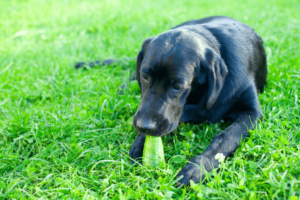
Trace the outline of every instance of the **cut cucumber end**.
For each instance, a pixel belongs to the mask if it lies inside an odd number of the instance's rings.
[[[164,153],[163,149],[162,138],[161,137],[151,136],[146,135],[146,137],[143,152],[143,165],[153,167],[163,167],[165,164]]]

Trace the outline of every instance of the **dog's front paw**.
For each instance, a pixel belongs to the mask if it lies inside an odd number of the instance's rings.
[[[193,163],[189,163],[184,167],[183,167],[177,176],[177,178],[178,178],[182,176],[184,177],[177,182],[177,184],[178,186],[183,185],[190,185],[190,180],[193,180],[193,182],[197,183],[201,182],[199,181],[205,178],[205,177],[204,173],[201,172],[200,167],[200,166]]]
[[[190,181],[191,179],[194,183],[198,183],[205,179],[205,175],[208,171],[209,172],[214,168],[218,167],[218,161],[214,159],[211,159],[207,157],[203,156],[200,155],[192,159],[190,163],[189,163],[184,167],[181,170],[178,174],[177,177],[178,178],[182,176],[184,177],[178,181],[180,182],[177,183],[178,186],[183,185],[190,185]]]
[[[138,163],[142,164],[143,149],[144,147],[145,139],[145,135],[141,134],[140,133],[134,142],[129,152],[129,156],[131,157],[131,163],[133,164]]]

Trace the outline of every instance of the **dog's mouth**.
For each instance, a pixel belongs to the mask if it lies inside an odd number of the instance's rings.
[[[157,135],[161,137],[171,133],[173,131],[178,127],[179,123],[171,122],[173,123],[171,123],[164,127],[164,128],[166,128],[161,130],[165,130],[159,134],[160,135]]]
[[[164,120],[155,123],[156,125],[152,129],[148,129],[144,127],[139,127],[137,124],[137,118],[135,115],[133,119],[133,124],[135,128],[139,133],[147,135],[161,137],[166,135],[172,132],[178,125],[178,123],[174,124],[176,123],[172,122],[170,124],[169,120]]]

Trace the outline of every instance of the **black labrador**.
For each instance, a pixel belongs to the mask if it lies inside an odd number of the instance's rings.
[[[214,168],[218,168],[219,162],[216,158],[216,154],[221,153],[227,158],[234,153],[243,139],[249,135],[248,130],[253,129],[257,119],[261,119],[261,111],[258,99],[258,92],[262,92],[266,83],[267,70],[266,61],[266,56],[262,41],[252,28],[240,22],[228,17],[215,16],[202,19],[189,21],[159,35],[145,40],[137,57],[136,68],[136,77],[142,92],[142,99],[134,118],[133,123],[135,128],[139,133],[129,153],[131,158],[136,161],[141,162],[145,139],[145,135],[163,136],[175,130],[179,123],[186,122],[201,123],[207,121],[213,123],[223,120],[229,120],[234,122],[228,128],[216,135],[207,149],[201,154],[193,158],[179,173],[177,177],[184,176],[178,183],[189,186],[191,180],[198,183],[205,178],[205,170],[209,172]],[[79,63],[77,67],[83,66]]]

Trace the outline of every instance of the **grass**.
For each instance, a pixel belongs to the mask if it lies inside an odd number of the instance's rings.
[[[143,1],[133,0],[95,1],[64,0],[58,1],[36,0],[0,0],[0,7],[0,190],[0,199],[202,199],[299,199],[300,193],[300,63],[299,46],[300,22],[300,4],[298,0],[250,1],[220,1],[214,0],[206,1]],[[219,124],[183,125],[176,130],[173,136],[169,135],[163,138],[167,164],[165,168],[153,170],[131,166],[128,153],[137,133],[132,126],[132,118],[140,102],[140,94],[136,82],[128,83],[128,77],[134,72],[135,58],[144,39],[161,33],[184,21],[213,15],[228,15],[252,26],[263,39],[268,58],[268,82],[265,92],[259,97],[263,113],[263,120],[251,134],[250,138],[242,144],[233,157],[224,162],[219,173],[212,172],[207,184],[194,184],[189,188],[177,188],[175,175],[193,157],[201,153],[210,143],[214,135],[223,130],[229,124]],[[76,61],[91,61],[101,58],[129,58],[128,62],[117,66],[84,70],[76,70],[72,67]],[[124,96],[115,95],[118,88],[124,82],[129,84]]]

